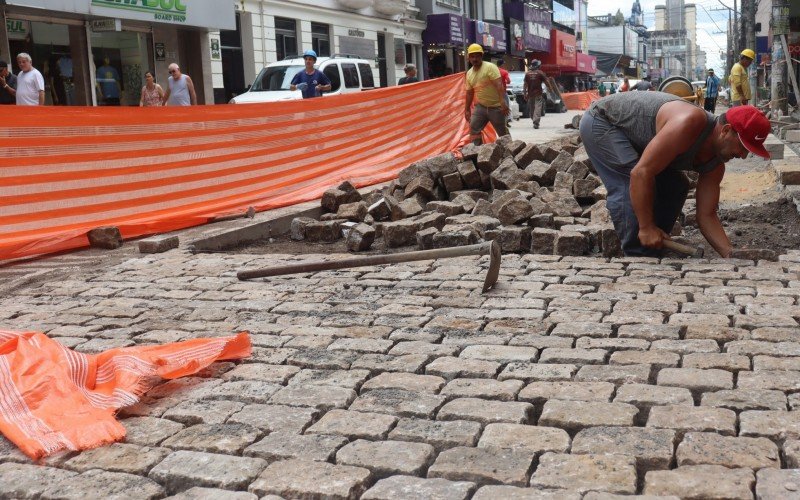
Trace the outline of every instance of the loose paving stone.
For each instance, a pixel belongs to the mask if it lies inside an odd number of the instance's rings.
[[[356,369],[346,370],[323,370],[305,369],[296,374],[289,382],[289,385],[327,385],[357,390],[369,376],[369,371]]]
[[[644,495],[672,495],[691,500],[723,499],[740,500],[749,500],[753,498],[752,490],[755,483],[755,477],[751,469],[731,469],[716,465],[698,465],[694,466],[684,466],[668,471],[651,471],[645,475]]]
[[[27,464],[3,463],[0,467],[0,497],[14,499],[30,499],[39,498],[44,491],[55,487],[62,482],[77,475],[77,473],[60,469]]]
[[[449,481],[444,479],[426,479],[409,476],[393,476],[379,481],[361,496],[361,500],[394,500],[398,499],[419,500],[468,500],[477,487],[474,483]]]
[[[478,422],[462,420],[452,421],[436,421],[407,418],[401,418],[389,435],[389,439],[401,441],[421,442],[431,444],[438,451],[459,446],[475,446],[481,433],[482,425]]]
[[[435,450],[430,444],[399,441],[382,441],[374,442],[359,439],[344,446],[336,454],[336,463],[342,465],[348,465],[367,468],[371,470],[375,478],[384,478],[394,475],[406,475],[419,476],[424,475],[428,467],[433,461],[435,457]]]
[[[716,432],[722,435],[733,436],[736,432],[736,413],[728,409],[707,407],[691,407],[683,405],[669,405],[652,407],[647,420],[647,426],[656,428],[673,429],[678,432],[679,437],[688,432]]]
[[[540,353],[539,363],[585,364],[603,364],[608,354],[604,349],[583,349],[575,348],[571,349],[557,348],[546,348]]]
[[[84,451],[75,457],[68,460],[63,464],[65,468],[79,472],[85,472],[92,469],[101,469],[112,472],[118,472],[131,474],[146,475],[154,466],[162,461],[172,451],[165,448],[144,447],[132,444],[120,443],[114,443],[107,446]]]
[[[786,392],[795,392],[800,391],[800,372],[786,371],[767,371],[749,372],[739,372],[737,383],[737,387],[743,389],[752,389],[775,390]]]
[[[260,496],[269,495],[278,495],[285,498],[311,498],[356,499],[365,491],[372,478],[369,469],[305,460],[296,459],[277,462],[267,467],[249,487],[248,491]]]
[[[331,461],[337,450],[347,443],[348,439],[342,436],[318,435],[320,434],[299,435],[276,432],[249,446],[244,451],[244,455],[250,457],[257,457],[271,463],[280,460],[299,458],[318,461]]]
[[[765,437],[775,441],[782,441],[788,439],[800,439],[800,412],[793,411],[789,412],[785,411],[754,411],[743,411],[739,417],[739,435],[750,437]]]
[[[524,424],[531,421],[534,407],[530,403],[518,402],[492,401],[478,398],[460,398],[449,402],[440,409],[437,415],[437,420],[473,420],[483,424],[503,422]]]
[[[562,428],[572,433],[588,427],[601,426],[631,426],[634,422],[634,417],[638,414],[638,409],[632,405],[621,403],[609,403],[595,402],[550,400],[545,403],[539,420],[538,425]]]
[[[618,330],[618,336],[621,338],[636,338],[651,341],[667,339],[676,340],[680,339],[681,327],[672,325],[652,325],[630,324],[628,325],[621,325]]]
[[[368,370],[375,373],[382,372],[400,372],[419,373],[429,360],[429,355],[405,355],[399,356],[375,354],[365,354],[354,361],[351,368],[360,368]]]
[[[610,337],[613,333],[612,326],[607,324],[586,322],[564,322],[556,325],[551,334],[551,335],[556,336],[572,337],[576,338],[581,337],[587,337],[599,338]]]
[[[240,453],[244,448],[257,440],[263,432],[256,428],[245,424],[237,423],[229,423],[225,424],[200,424],[186,428],[164,441],[162,445],[169,448],[236,455]]]
[[[750,360],[747,356],[724,353],[697,353],[693,354],[688,354],[683,357],[682,368],[705,369],[717,369],[735,371],[746,370],[750,370]]]
[[[573,440],[571,453],[576,454],[616,454],[635,457],[636,461],[636,467],[640,474],[650,470],[670,469],[676,438],[675,432],[671,430],[634,427],[592,427],[580,431]]]
[[[797,498],[800,490],[800,470],[778,470],[769,468],[765,468],[758,471],[756,475],[756,486],[755,491],[757,500],[764,500],[786,498]]]
[[[163,498],[165,494],[164,488],[152,480],[137,475],[93,469],[76,476],[69,477],[50,487],[42,493],[41,498],[46,499],[83,500],[87,498],[87,493],[99,498],[119,500],[131,498],[131,493],[135,492],[136,498],[149,499]]]
[[[182,424],[165,419],[150,417],[135,417],[120,420],[120,423],[125,427],[126,431],[125,442],[133,444],[152,447],[157,446],[167,438],[176,434],[185,427]]]
[[[254,380],[243,380],[226,382],[210,390],[207,396],[208,399],[241,401],[243,403],[266,403],[277,392],[281,389],[281,385],[267,383]]]
[[[570,446],[570,438],[566,431],[557,428],[527,425],[498,423],[494,423],[486,426],[477,447],[511,449],[534,453],[538,456],[546,452],[567,452]]]
[[[491,379],[478,379],[461,378],[450,381],[441,391],[440,394],[449,400],[457,398],[477,398],[490,399],[504,401],[514,401],[517,395],[524,384],[522,381],[516,380],[499,381]]]
[[[370,390],[379,389],[403,389],[415,392],[417,391],[437,394],[446,383],[446,380],[440,377],[428,375],[421,375],[406,373],[393,373],[387,372],[380,374],[364,383],[361,389],[362,393]]]
[[[173,494],[190,488],[194,486],[203,486],[219,488],[229,490],[244,490],[258,475],[266,467],[267,462],[258,458],[247,458],[225,455],[181,450],[172,453],[150,471],[148,477],[163,485],[169,494]]]
[[[783,442],[782,448],[785,459],[786,467],[790,469],[796,469],[800,468],[800,440],[792,439],[788,439]]]
[[[506,346],[479,345],[475,346],[466,346],[458,357],[468,359],[476,359],[496,362],[504,364],[516,361],[524,362],[527,361],[535,361],[538,354],[538,349],[515,346]]]
[[[350,405],[349,409],[357,411],[380,413],[408,417],[432,418],[435,413],[444,403],[446,398],[442,396],[396,389],[376,389],[365,393],[360,396]]]
[[[197,400],[183,401],[177,406],[166,411],[161,417],[179,422],[186,425],[203,424],[216,424],[223,423],[231,415],[242,409],[245,405],[245,403],[233,401]]]
[[[454,481],[469,481],[479,485],[494,484],[503,484],[517,486],[527,486],[534,459],[534,453],[502,449],[457,447],[440,452],[434,464],[428,470],[428,478],[442,478]]]
[[[732,389],[734,385],[732,372],[716,369],[674,368],[665,368],[659,371],[657,379],[657,384],[661,386],[682,387],[694,392],[698,393],[729,389]]]
[[[331,410],[307,430],[306,434],[341,435],[353,439],[386,439],[390,431],[398,421],[397,417],[382,414],[340,410]]]
[[[712,433],[698,433],[690,432],[685,435],[676,452],[677,461],[679,466],[688,465],[720,465],[730,468],[748,468],[756,470],[767,467],[780,468],[780,457],[778,448],[771,440],[764,438],[730,437],[722,436]]]
[[[257,496],[251,493],[245,492],[235,492],[213,488],[193,487],[183,492],[173,496],[167,497],[167,500],[205,500],[209,499],[228,500],[258,500]],[[267,500],[274,500],[267,497]]]
[[[255,380],[275,384],[285,385],[291,377],[300,371],[299,367],[284,365],[274,365],[259,363],[248,363],[237,366],[222,376],[223,380]]]
[[[535,488],[524,488],[512,486],[482,486],[471,499],[473,500],[493,500],[497,499],[512,500],[581,500],[582,495],[576,492],[572,492],[565,490],[543,490]]]
[[[632,494],[636,492],[637,477],[634,458],[618,455],[574,455],[554,453],[546,453],[540,459],[539,464],[531,480],[531,486],[545,488],[557,488],[566,489],[583,493],[593,490],[624,494]]]
[[[787,410],[787,397],[782,391],[751,389],[735,389],[704,393],[702,397],[701,405],[726,408],[736,411],[755,410]]]
[[[656,369],[660,369],[668,367],[678,367],[681,361],[681,356],[676,353],[665,351],[623,351],[619,352],[615,352],[610,356],[609,364],[614,365],[650,365]]]
[[[278,390],[270,400],[269,403],[291,406],[299,406],[312,407],[317,409],[326,411],[333,408],[345,408],[351,404],[356,397],[356,393],[351,389],[329,386],[302,384],[288,386]]]
[[[428,364],[425,369],[425,373],[431,375],[439,376],[449,380],[460,377],[475,378],[493,378],[500,369],[500,363],[473,359],[465,359],[457,357],[440,357]]]
[[[446,356],[456,356],[460,349],[456,346],[451,346],[420,341],[406,341],[404,342],[398,342],[389,352],[389,354],[397,356],[414,354],[419,355],[423,355],[431,357]]]
[[[267,432],[281,432],[298,434],[304,431],[311,423],[319,412],[312,408],[306,408],[277,405],[269,405],[255,404],[246,406],[240,411],[230,416],[226,422],[231,423],[239,423],[249,425]]]
[[[578,370],[577,366],[570,364],[539,364],[520,362],[513,362],[508,364],[498,376],[499,380],[519,379],[526,382],[539,381],[570,381]]]
[[[616,385],[637,383],[642,384],[646,384],[649,382],[652,370],[651,365],[586,365],[581,367],[575,377],[575,381],[598,382],[610,382]]]
[[[609,402],[614,392],[615,388],[613,384],[605,382],[532,382],[519,392],[518,396],[518,400],[532,403],[539,406],[551,399],[560,400]]]

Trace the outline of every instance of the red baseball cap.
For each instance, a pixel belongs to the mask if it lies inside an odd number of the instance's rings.
[[[756,107],[749,105],[732,107],[725,114],[727,121],[738,135],[745,148],[752,153],[770,160],[770,154],[764,147],[764,141],[771,132],[771,126],[769,120]]]

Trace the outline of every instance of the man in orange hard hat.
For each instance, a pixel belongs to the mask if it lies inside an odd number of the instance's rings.
[[[749,104],[752,98],[752,93],[748,76],[748,69],[756,57],[753,50],[747,48],[741,52],[739,62],[733,65],[729,77],[731,89],[731,107]]]
[[[465,118],[470,125],[470,137],[474,143],[479,144],[482,131],[488,122],[492,124],[498,136],[508,135],[506,124],[506,116],[509,110],[504,97],[505,93],[502,77],[498,68],[495,64],[483,61],[483,48],[478,44],[471,44],[467,49],[468,60],[472,67],[467,71],[465,85],[466,92],[465,113]],[[473,112],[472,107],[473,100],[477,95],[477,104]]]

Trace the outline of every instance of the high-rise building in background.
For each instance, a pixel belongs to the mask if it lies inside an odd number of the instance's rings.
[[[655,20],[651,38],[653,50],[651,52],[651,67],[655,76],[664,77],[677,75],[684,76],[692,80],[702,78],[705,71],[705,55],[697,44],[697,10],[695,4],[687,3],[682,0],[666,0],[666,5],[655,5]]]

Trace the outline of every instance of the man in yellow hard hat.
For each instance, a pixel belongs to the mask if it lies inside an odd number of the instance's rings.
[[[467,49],[468,60],[472,67],[467,71],[465,86],[466,91],[465,118],[470,125],[471,140],[479,145],[482,131],[487,123],[491,122],[498,136],[507,135],[506,116],[509,110],[504,97],[505,92],[501,75],[497,66],[491,63],[483,61],[483,48],[478,44],[471,44]],[[472,104],[477,95],[477,103],[473,113]]]
[[[729,77],[731,89],[731,107],[748,104],[752,98],[752,92],[750,86],[747,69],[752,63],[755,58],[754,50],[746,49],[741,52],[739,62],[733,65]]]

